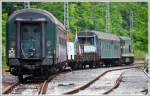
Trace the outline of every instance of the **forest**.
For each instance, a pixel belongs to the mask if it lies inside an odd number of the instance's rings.
[[[132,37],[133,43],[134,54],[136,58],[144,58],[145,55],[148,51],[148,3],[144,2],[128,2],[124,3],[110,2],[109,5],[109,22],[108,24],[109,32],[115,34],[119,36],[129,36],[130,26],[130,13],[132,10],[133,14],[133,26],[131,30]],[[102,2],[69,2],[69,25],[71,41],[75,40],[74,39],[75,31],[79,32],[85,30],[95,30],[103,32],[105,32],[106,18],[106,3]],[[9,15],[13,12],[17,10],[25,8],[24,7],[24,3],[12,3],[4,2],[2,5],[2,31],[3,55],[3,64],[5,64],[5,55],[6,46],[5,48],[6,40],[6,22]],[[52,13],[57,19],[63,23],[64,19],[64,4],[63,2],[59,2],[55,3],[51,2],[47,3],[31,2],[30,5],[31,8],[35,8],[44,9]]]

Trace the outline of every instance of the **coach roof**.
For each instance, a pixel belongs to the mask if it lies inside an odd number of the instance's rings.
[[[54,24],[58,25],[64,29],[65,31],[65,28],[63,24],[58,20],[57,20],[55,16],[54,16],[49,12],[45,10],[41,9],[29,8],[28,9],[24,9],[18,10],[14,12],[12,12],[14,13],[10,15],[8,19],[8,22],[12,19],[17,15],[23,13],[31,12],[36,13],[42,14],[46,16],[51,19],[51,20]],[[19,19],[21,18],[16,18]]]
[[[129,37],[120,36],[120,39],[123,40],[131,40],[131,38]]]
[[[82,31],[84,32],[80,32],[78,36],[80,37],[84,36],[83,37],[87,36],[88,37],[96,35],[98,38],[99,39],[111,40],[120,41],[120,38],[116,35],[109,33],[96,31]]]

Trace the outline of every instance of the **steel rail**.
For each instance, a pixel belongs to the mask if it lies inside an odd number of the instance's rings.
[[[115,89],[118,88],[122,80],[123,76],[123,71],[119,76],[115,82],[114,86],[107,91],[103,93],[105,95],[111,92]]]
[[[107,73],[110,72],[119,70],[128,69],[135,68],[142,67],[144,66],[130,66],[132,67],[127,67],[121,68],[111,69],[104,72],[91,81],[77,88],[70,91],[63,93],[66,95],[70,94],[74,94],[86,89],[87,88],[92,84],[98,80]]]
[[[2,93],[4,94],[8,94],[11,93],[14,88],[20,84],[22,84],[18,81],[6,87]],[[27,79],[33,77],[31,76],[27,76],[29,77],[25,77],[24,79],[26,82]]]
[[[44,81],[44,82],[39,89],[39,93],[38,91],[39,95],[42,94],[46,94],[48,86],[48,83],[53,80],[56,76],[60,74],[63,74],[73,71],[69,69],[67,70],[65,70],[61,72],[59,72],[48,77],[48,79]]]
[[[21,83],[17,82],[15,83],[14,83],[5,88],[3,92],[1,93],[6,94],[12,93],[11,92],[15,86],[17,86]]]
[[[41,86],[39,90],[39,93],[37,94],[46,94],[48,86],[48,84],[51,80],[57,76],[58,75],[51,75],[53,76],[48,76],[50,77],[46,80],[44,82]]]

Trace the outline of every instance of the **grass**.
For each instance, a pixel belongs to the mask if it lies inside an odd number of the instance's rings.
[[[138,60],[145,60],[146,52],[139,50],[135,50],[134,53],[135,59]]]
[[[8,69],[8,67],[6,63],[6,57],[4,56],[2,56],[2,69],[4,70]]]
[[[145,63],[144,65],[144,69],[148,67],[148,63]]]

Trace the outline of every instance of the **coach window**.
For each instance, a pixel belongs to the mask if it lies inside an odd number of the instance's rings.
[[[64,45],[64,39],[62,39],[62,45]]]
[[[129,52],[131,52],[131,45],[129,45]]]
[[[40,29],[37,27],[39,26],[35,26],[34,31],[34,37],[37,37],[34,39],[40,39],[40,37],[38,33],[39,33]]]
[[[61,44],[61,38],[59,36],[59,44]]]

